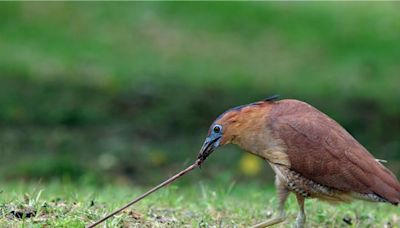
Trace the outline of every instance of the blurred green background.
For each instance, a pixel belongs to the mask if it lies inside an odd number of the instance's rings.
[[[141,3],[32,3],[2,3],[0,8],[0,179],[4,181],[27,180],[59,180],[100,185],[107,182],[123,183],[154,184],[189,164],[195,159],[211,122],[222,112],[231,107],[259,100],[274,94],[307,101],[339,122],[378,158],[388,160],[387,167],[400,174],[400,22],[400,3],[161,3],[157,2]],[[202,170],[181,181],[190,183],[199,179],[246,181],[273,181],[273,172],[265,163],[242,152],[236,146],[228,146],[214,153],[203,166]]]

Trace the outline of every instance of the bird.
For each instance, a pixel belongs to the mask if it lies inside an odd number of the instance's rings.
[[[210,127],[206,138],[198,155],[199,164],[203,163],[206,158],[217,148],[229,144],[236,144],[242,149],[263,159],[270,165],[275,173],[275,183],[278,199],[278,216],[252,226],[256,228],[265,227],[280,223],[286,220],[286,215],[284,207],[289,194],[293,193],[296,197],[299,208],[294,227],[301,228],[305,226],[306,220],[304,205],[305,199],[314,198],[332,203],[350,202],[354,200],[359,200],[388,203],[397,206],[400,201],[400,184],[396,176],[377,159],[348,132],[337,122],[316,108],[305,102],[294,99],[285,99],[279,100],[277,95],[263,100],[229,109],[216,118]]]

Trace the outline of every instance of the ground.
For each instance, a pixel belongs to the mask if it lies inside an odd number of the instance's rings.
[[[122,213],[107,221],[107,227],[229,227],[247,227],[252,224],[260,222],[274,215],[274,211],[277,205],[274,187],[260,184],[213,183],[200,181],[194,184],[182,186],[173,185],[159,191],[133,206]],[[51,183],[2,183],[0,197],[0,227],[82,227],[86,224],[91,223],[137,196],[147,188],[130,185],[88,186],[55,181]],[[310,227],[400,227],[400,214],[398,208],[387,204],[376,204],[358,201],[348,205],[331,205],[314,200],[307,200],[306,204],[307,222]],[[288,221],[276,227],[286,227],[294,222],[297,211],[297,206],[293,195],[287,203]]]

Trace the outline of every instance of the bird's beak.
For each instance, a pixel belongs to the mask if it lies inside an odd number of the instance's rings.
[[[213,136],[211,135],[207,137],[198,155],[198,159],[199,159],[201,163],[214,151],[214,149],[218,147],[220,143],[220,140],[222,136]]]

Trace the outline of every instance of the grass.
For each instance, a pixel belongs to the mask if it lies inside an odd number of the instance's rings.
[[[296,98],[310,103],[339,122],[378,158],[389,160],[388,164],[395,173],[400,173],[399,158],[400,89],[399,65],[400,53],[400,17],[396,3],[243,3],[173,3],[150,2],[136,3],[64,3],[10,2],[0,4],[0,126],[0,178],[51,178],[55,176],[69,175],[76,179],[88,172],[128,176],[136,180],[146,175],[144,179],[157,178],[155,169],[169,170],[194,156],[203,141],[210,123],[221,113],[231,107],[252,102],[276,93],[285,98]],[[241,155],[215,157],[219,168],[236,163]],[[114,164],[102,165],[102,157],[113,157]],[[153,162],[157,152],[165,160],[158,165]]]
[[[238,99],[244,95],[256,97],[262,94],[266,96],[277,91],[288,96],[295,96],[318,101],[317,97],[342,101],[349,98],[371,100],[387,113],[399,112],[397,94],[399,46],[397,42],[399,38],[400,18],[393,3],[366,4],[329,4],[231,3],[189,3],[185,4],[169,3],[126,3],[122,4],[68,3],[63,4],[23,3],[8,3],[0,11],[2,22],[0,29],[0,48],[5,51],[0,53],[0,73],[17,77],[28,77],[43,83],[50,81],[72,82],[81,85],[87,85],[111,93],[121,93],[125,90],[140,90],[144,85],[150,92],[160,87],[176,86],[184,91],[213,90],[222,91],[220,99],[226,99],[224,93],[234,91]],[[18,116],[5,116],[10,121],[18,121]],[[241,98],[240,102],[253,100]],[[179,100],[179,91],[175,91]],[[10,109],[18,108],[5,106]]]
[[[274,189],[267,185],[261,184],[255,184],[237,185],[233,182],[225,184],[200,181],[196,184],[183,186],[173,185],[157,192],[106,222],[107,227],[245,227],[272,217],[277,204]],[[1,212],[0,227],[82,227],[86,224],[91,223],[137,196],[147,188],[130,185],[109,185],[102,188],[57,182],[52,182],[48,184],[38,183],[1,183],[0,208]],[[400,227],[400,217],[398,208],[384,204],[375,204],[358,201],[351,204],[331,205],[314,200],[306,200],[307,223],[311,227]],[[276,227],[286,227],[290,224],[294,223],[297,211],[297,206],[294,196],[290,196],[286,207],[288,214],[288,221]],[[34,212],[35,216],[26,219],[26,216]],[[21,213],[22,218],[17,218],[16,213]]]
[[[276,93],[286,98],[295,98],[309,102],[337,120],[377,157],[391,161],[387,164],[396,173],[400,172],[399,157],[400,89],[399,65],[400,53],[400,16],[397,3],[177,3],[87,3],[69,3],[9,2],[0,4],[0,159],[0,227],[81,227],[125,203],[145,190],[143,186],[156,183],[166,173],[194,157],[203,140],[210,122],[227,108],[257,100]],[[195,175],[183,185],[172,186],[155,194],[108,222],[109,226],[149,226],[242,227],[261,221],[271,214],[276,205],[274,191],[269,185],[247,184],[250,177],[244,177],[235,185],[228,176],[213,176],[223,169],[236,176],[242,175],[238,168],[243,154],[231,148],[214,155],[204,172],[216,182],[197,182]],[[310,200],[307,204],[308,221],[311,226],[347,226],[342,218],[349,218],[358,227],[382,227],[388,223],[399,224],[398,209],[388,205],[359,202],[349,205],[332,206]],[[129,180],[141,185],[103,185],[113,178]],[[288,203],[289,223],[293,223],[297,207],[292,198]],[[24,212],[36,211],[36,217],[20,219],[15,216]],[[69,183],[67,177],[62,183],[50,179],[66,176],[77,182]],[[31,181],[24,183],[6,182],[2,179]],[[260,170],[256,180],[266,179]],[[37,179],[50,181],[36,184]]]

